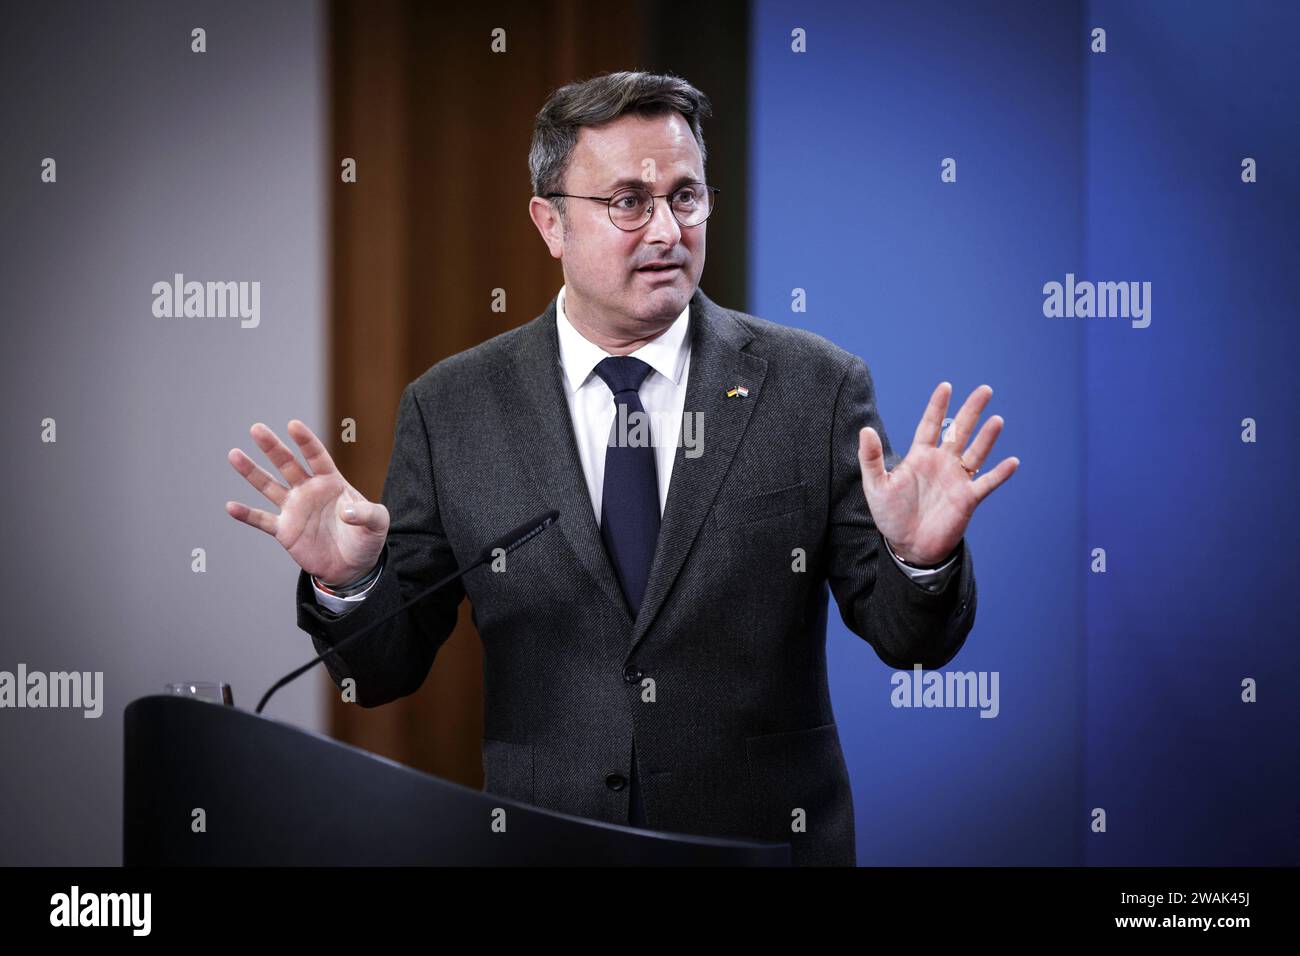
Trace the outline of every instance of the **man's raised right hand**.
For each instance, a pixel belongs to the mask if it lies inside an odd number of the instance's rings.
[[[277,515],[228,500],[226,510],[233,518],[272,535],[302,569],[326,585],[342,585],[361,577],[376,567],[389,530],[389,513],[383,504],[369,502],[346,481],[335,466],[323,444],[304,423],[296,419],[288,422],[288,432],[298,445],[313,473],[307,474],[294,455],[267,425],[257,422],[249,433],[288,483],[287,489],[236,447],[227,454],[231,465],[281,511]]]

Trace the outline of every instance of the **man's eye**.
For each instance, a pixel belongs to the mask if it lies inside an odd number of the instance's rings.
[[[617,208],[628,210],[633,209],[640,205],[643,205],[643,200],[635,194],[628,194],[617,198],[614,204]]]
[[[697,201],[697,197],[695,191],[691,189],[684,189],[679,191],[673,201],[677,205],[692,205]]]

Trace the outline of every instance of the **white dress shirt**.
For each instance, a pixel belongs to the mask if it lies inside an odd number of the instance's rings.
[[[594,372],[595,366],[611,355],[581,335],[568,320],[565,310],[565,287],[558,292],[556,316],[561,377],[581,463],[597,525],[601,515],[605,453],[617,411],[609,386]],[[661,517],[665,507],[682,421],[690,361],[689,304],[666,331],[630,354],[652,367],[637,393],[648,416],[655,455]],[[905,565],[885,543],[892,560],[913,580],[930,590],[938,590],[954,569],[955,556],[937,569],[923,570]],[[366,590],[347,598],[326,593],[313,583],[317,603],[339,614],[363,601],[378,578]]]

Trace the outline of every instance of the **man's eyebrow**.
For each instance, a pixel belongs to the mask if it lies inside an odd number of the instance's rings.
[[[618,180],[608,189],[611,194],[623,188],[628,187],[642,186],[649,188],[649,184],[640,178],[629,177]],[[675,189],[685,183],[696,182],[702,182],[703,180],[697,178],[693,175],[687,174],[683,174],[673,181],[672,188]]]

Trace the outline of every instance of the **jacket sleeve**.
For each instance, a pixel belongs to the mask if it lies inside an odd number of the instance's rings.
[[[859,430],[871,425],[881,438],[886,468],[891,470],[901,458],[894,454],[876,406],[872,377],[864,361],[854,356],[841,378],[833,413],[829,503],[828,580],[846,627],[869,643],[883,662],[897,669],[942,667],[956,655],[975,621],[976,591],[971,553],[964,537],[958,545],[956,569],[937,590],[930,590],[909,578],[889,555],[866,502],[858,456]]]
[[[390,514],[390,530],[382,553],[383,571],[363,602],[341,616],[317,603],[309,574],[299,572],[296,597],[298,626],[310,634],[318,653],[323,653],[343,639],[395,610],[429,584],[453,572],[458,565],[441,525],[426,421],[410,382],[401,394],[391,458],[381,497]],[[337,686],[349,677],[355,681],[356,702],[370,708],[416,692],[426,678],[437,651],[453,631],[464,592],[459,580],[429,596],[363,636],[353,645],[323,662]]]

